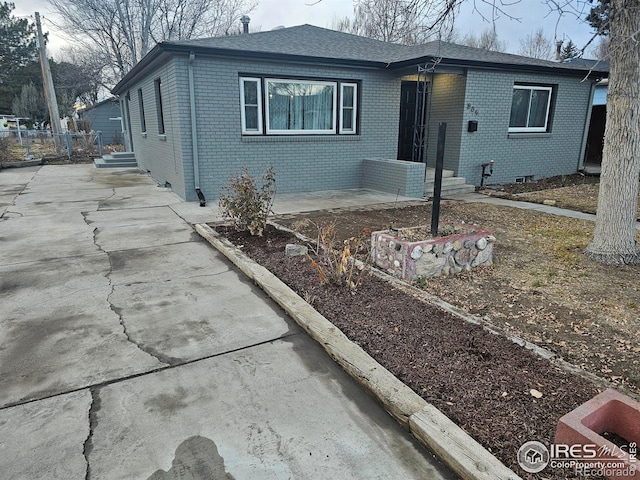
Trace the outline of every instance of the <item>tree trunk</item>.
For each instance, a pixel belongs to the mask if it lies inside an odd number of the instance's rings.
[[[602,263],[614,265],[629,264],[640,264],[640,249],[636,240],[640,165],[640,0],[612,0],[610,12],[610,68],[605,136],[596,221],[594,236],[586,250],[587,256]]]

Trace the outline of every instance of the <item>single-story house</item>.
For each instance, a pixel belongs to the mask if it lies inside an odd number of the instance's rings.
[[[120,105],[118,99],[112,97],[99,102],[78,111],[79,119],[88,121],[89,129],[96,132],[102,132],[103,144],[122,144],[122,129]]]
[[[158,44],[112,89],[120,98],[126,132],[126,146],[134,151],[139,165],[161,183],[169,182],[176,193],[188,200],[195,200],[199,191],[208,199],[217,198],[230,176],[238,174],[244,165],[258,177],[270,163],[275,167],[278,192],[293,192],[370,187],[411,196],[423,196],[425,165],[434,166],[439,123],[447,122],[443,165],[470,184],[480,185],[483,164],[495,161],[490,183],[512,182],[577,172],[583,161],[595,81],[607,75],[606,70],[482,50],[438,41],[416,46],[397,45],[308,25],[265,32]]]

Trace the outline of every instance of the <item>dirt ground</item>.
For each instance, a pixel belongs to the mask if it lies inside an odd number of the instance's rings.
[[[595,214],[597,209],[597,204],[599,184],[599,178],[595,176],[588,176],[577,174],[573,175],[552,177],[532,183],[510,184],[496,190],[487,190],[486,193],[493,194],[515,200],[537,203],[542,203],[547,200],[553,200],[557,207],[586,213]],[[640,220],[640,194],[638,204],[638,220]]]
[[[434,306],[415,294],[395,287],[385,280],[364,273],[355,295],[345,287],[330,283],[322,284],[313,265],[317,257],[287,257],[284,252],[286,243],[301,243],[297,238],[269,226],[262,238],[223,229],[219,229],[248,255],[275,274],[381,364],[422,397],[434,405],[511,468],[527,479],[555,479],[576,478],[570,470],[555,469],[540,475],[525,474],[516,463],[517,451],[524,442],[534,439],[551,444],[559,418],[598,393],[598,386],[592,382],[562,369],[503,336],[490,333],[478,325],[473,325]]]
[[[526,479],[555,479],[576,478],[572,471],[556,469],[535,475],[524,473],[516,463],[517,448],[530,439],[552,444],[558,419],[603,389],[603,382],[640,399],[640,267],[608,267],[589,260],[582,253],[593,233],[594,223],[510,207],[450,200],[442,202],[441,220],[475,224],[495,233],[494,264],[452,277],[417,280],[413,285],[432,294],[502,330],[545,348],[601,380],[572,373],[501,336],[493,334],[433,306],[406,290],[366,274],[355,294],[333,284],[321,285],[317,265],[322,259],[284,256],[284,243],[301,242],[272,229],[259,239],[227,231],[227,236],[258,262],[267,267],[390,371],[454,421],[513,470]],[[412,202],[406,204],[363,207],[278,216],[273,220],[315,239],[320,227],[333,223],[339,241],[371,231],[430,225],[432,203]],[[551,179],[536,185],[505,187],[502,194],[522,196],[525,200],[548,199],[553,194],[559,206],[595,212],[595,196],[584,196],[585,189],[597,189],[597,179],[577,177]]]
[[[445,201],[442,206],[441,221],[465,221],[493,231],[497,237],[493,266],[479,269],[453,277],[442,277],[419,282],[418,286],[467,312],[478,316],[504,330],[550,350],[585,370],[610,381],[622,389],[640,395],[640,267],[612,267],[599,264],[586,258],[582,253],[592,234],[594,223],[508,207]],[[430,224],[431,203],[394,208],[329,211],[280,217],[275,220],[315,239],[317,228],[312,224],[304,226],[300,219],[307,219],[318,225],[334,222],[341,238],[357,235],[364,227],[374,230],[386,230],[392,223],[395,228]]]

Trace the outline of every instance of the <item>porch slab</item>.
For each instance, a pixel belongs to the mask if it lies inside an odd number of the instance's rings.
[[[358,207],[379,204],[385,204],[399,202],[418,201],[419,199],[368,189],[346,189],[344,190],[332,190],[313,192],[278,194],[274,202],[273,211],[275,215],[321,210],[325,210],[348,207]]]

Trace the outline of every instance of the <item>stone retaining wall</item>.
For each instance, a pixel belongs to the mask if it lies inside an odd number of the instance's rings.
[[[419,277],[429,278],[445,275],[453,275],[480,266],[492,265],[493,256],[493,246],[495,238],[492,232],[481,229],[476,226],[464,224],[452,224],[453,228],[461,233],[424,240],[413,241],[402,238],[411,237],[411,233],[420,230],[428,231],[428,227],[417,227],[400,229],[396,232],[390,231],[378,231],[372,233],[372,259],[375,264],[389,273],[405,280],[414,280]]]

